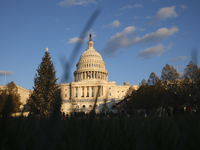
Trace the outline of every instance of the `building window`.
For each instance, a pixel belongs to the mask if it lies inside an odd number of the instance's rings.
[[[65,94],[65,97],[67,97],[67,94]]]
[[[110,95],[111,97],[111,92]]]
[[[78,110],[79,106],[79,105],[77,105],[76,107]]]
[[[94,73],[92,73],[92,78],[94,78]]]
[[[97,78],[97,74],[95,72],[95,78]]]
[[[84,88],[82,88],[82,97],[84,97]]]
[[[92,97],[94,97],[94,88],[92,86]]]
[[[76,88],[76,97],[78,97],[78,88]]]
[[[84,108],[85,108],[85,105],[81,106]]]
[[[89,97],[89,87],[87,87],[87,97]]]
[[[111,87],[108,88],[111,89]]]
[[[92,105],[89,105],[89,109],[92,109]]]
[[[85,77],[85,73],[83,73],[83,80]]]

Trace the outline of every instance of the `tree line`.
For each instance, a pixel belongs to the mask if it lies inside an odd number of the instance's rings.
[[[121,102],[117,104],[117,108],[118,107],[128,110],[133,109],[144,109],[149,108],[151,109],[163,107],[165,108],[169,106],[173,107],[174,108],[185,106],[189,106],[195,109],[199,108],[199,103],[200,75],[200,68],[195,64],[191,61],[190,61],[186,68],[184,69],[184,73],[180,78],[180,75],[174,67],[167,64],[163,67],[160,78],[153,72],[151,72],[151,73],[148,80],[143,79],[140,84],[138,89],[136,90],[135,90],[132,85],[127,92],[125,97]]]

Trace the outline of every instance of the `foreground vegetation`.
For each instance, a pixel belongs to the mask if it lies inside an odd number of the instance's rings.
[[[175,149],[199,149],[200,145],[200,114],[193,114],[187,113],[182,115],[174,115],[169,117],[163,116],[164,117],[152,116],[150,115],[147,117],[136,115],[132,117],[122,116],[98,116],[91,115],[87,117],[84,116],[80,117],[70,117],[63,119],[57,114],[57,117],[43,118],[38,119],[34,116],[29,116],[28,118],[20,117],[16,118],[10,117],[0,117],[0,149],[29,149],[27,150],[35,149],[57,149],[55,150],[64,149],[109,149],[160,149],[172,150]]]

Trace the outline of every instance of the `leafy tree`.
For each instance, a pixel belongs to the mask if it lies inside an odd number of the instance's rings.
[[[161,74],[161,80],[167,81],[168,80],[174,80],[179,79],[180,75],[174,67],[169,65],[170,64],[166,64],[165,67],[163,67]]]
[[[190,61],[186,68],[184,70],[184,78],[187,79],[185,78],[192,79],[198,79],[199,77],[199,69],[197,65],[195,63],[194,65],[192,61]]]
[[[37,70],[37,74],[35,74],[33,92],[27,104],[32,112],[36,113],[40,112],[39,113],[44,116],[48,116],[51,114],[56,97],[57,96],[59,87],[57,83],[58,78],[56,78],[56,74],[55,69],[51,60],[50,53],[46,50],[44,57],[43,56],[42,61]]]
[[[199,84],[200,70],[196,64],[195,64],[191,61],[190,61],[186,68],[184,70],[184,76],[183,74],[184,79],[183,84],[184,82],[184,94],[186,98],[187,96],[187,98],[186,102],[191,104],[192,106],[196,105],[197,98],[199,94]]]
[[[151,73],[148,80],[148,85],[154,85],[158,83],[159,81],[159,77],[153,72],[151,72]]]
[[[13,114],[11,113],[19,112],[20,110],[20,106],[21,104],[20,99],[20,95],[18,93],[18,89],[14,82],[13,81],[11,82],[7,84],[9,85],[6,85],[5,89],[0,92],[0,113],[6,115]]]
[[[143,85],[141,86],[147,85],[147,83],[145,79],[143,79],[139,85]]]

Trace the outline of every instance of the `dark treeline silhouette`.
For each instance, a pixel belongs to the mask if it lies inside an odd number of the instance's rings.
[[[151,73],[148,80],[143,79],[140,84],[139,90],[136,90],[132,87],[130,87],[126,94],[125,98],[119,103],[117,105],[118,108],[127,110],[138,109],[158,109],[162,107],[166,110],[170,108],[174,108],[173,113],[177,114],[178,112],[182,112],[183,107],[185,107],[187,111],[194,111],[192,110],[198,111],[199,107],[200,75],[200,70],[197,65],[190,61],[186,68],[184,69],[184,73],[181,78],[180,75],[174,67],[167,64],[162,70],[160,79],[154,72]]]

